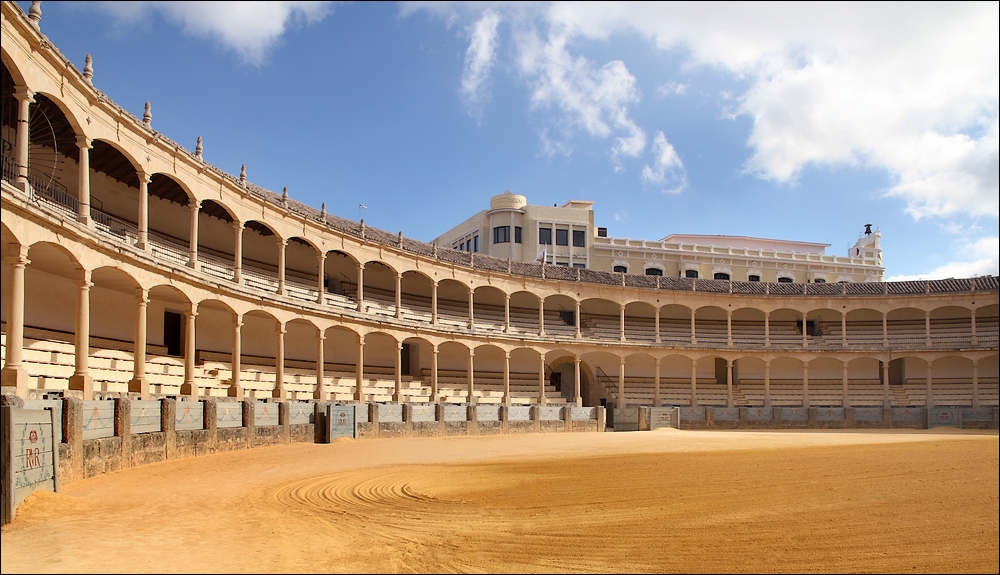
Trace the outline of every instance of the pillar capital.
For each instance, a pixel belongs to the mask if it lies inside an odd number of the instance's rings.
[[[245,229],[245,225],[243,222],[235,221],[231,224],[236,231],[241,232]]]
[[[281,248],[283,248],[287,247],[287,245],[288,241],[286,239],[279,237],[276,236],[276,241],[277,245]]]
[[[143,183],[148,184],[151,180],[151,175],[153,174],[148,173],[141,169],[136,171],[138,179],[141,185]]]
[[[241,328],[243,325],[242,317],[238,315],[232,320],[232,324],[234,328]]]
[[[149,303],[149,290],[139,286],[136,290],[136,303],[144,305]]]
[[[275,329],[276,336],[277,335],[282,335],[286,333],[287,333],[287,331],[285,325],[281,323],[279,323]]]
[[[16,267],[25,267],[32,262],[26,258],[28,249],[26,246],[21,246],[12,246],[18,252],[15,254],[9,255],[3,258],[9,265]]]
[[[401,341],[397,341],[396,344],[397,350],[401,351],[403,346],[403,342]]]
[[[26,101],[29,103],[34,103],[35,101],[33,97],[35,92],[24,86],[14,86],[14,98],[20,102]]]
[[[505,350],[504,352],[504,356],[506,360],[509,360],[511,356],[511,351]]]
[[[92,139],[85,135],[81,135],[76,137],[76,143],[79,149],[83,150],[84,149],[92,149]]]
[[[188,203],[189,208],[195,211],[196,211],[200,210],[202,203],[201,201],[190,197],[189,201],[189,205]]]

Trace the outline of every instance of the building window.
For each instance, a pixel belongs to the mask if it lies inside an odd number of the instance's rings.
[[[748,281],[751,282],[760,282],[761,280],[760,276],[758,275],[749,275],[748,277]]]
[[[620,273],[627,273],[629,269],[625,266],[617,265],[613,267],[613,272]]]
[[[556,229],[556,245],[564,246],[568,246],[568,230],[562,229]]]
[[[780,277],[777,279],[778,283],[793,283],[793,279],[788,277]]]
[[[647,268],[645,271],[645,275],[650,276],[661,276],[663,275],[663,271],[657,268]]]
[[[473,237],[473,251],[478,252],[479,252],[479,237],[478,235]]]
[[[556,264],[557,266],[561,266],[568,267],[569,266],[568,262],[557,262]]]
[[[826,280],[822,278],[818,278],[814,280],[814,283],[826,283]]]
[[[493,229],[493,244],[506,243],[510,243],[510,226],[499,226]]]
[[[520,226],[516,226],[518,227],[515,227],[515,243],[522,243],[522,229]]]
[[[585,232],[582,230],[573,230],[573,247],[586,247],[585,236]]]
[[[598,227],[597,234],[598,237],[608,237],[608,233],[607,228],[603,227]]]
[[[717,280],[726,280],[726,281],[730,280],[730,275],[726,273],[719,272],[714,274],[714,279]]]
[[[585,269],[586,267],[587,266],[583,263],[573,263],[573,266],[571,267]]]
[[[552,245],[551,229],[547,228],[539,228],[539,245]]]
[[[470,239],[466,241],[466,247],[465,251],[471,251],[472,244],[472,240]]]
[[[688,278],[697,279],[698,277],[698,271],[696,270],[690,270],[690,269],[685,271],[685,277]]]

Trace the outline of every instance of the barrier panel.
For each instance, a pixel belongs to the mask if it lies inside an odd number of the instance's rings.
[[[463,422],[467,421],[467,409],[465,405],[446,404],[443,408],[445,422]]]
[[[357,423],[370,423],[369,415],[369,411],[368,404],[348,404],[349,406],[353,406],[355,409],[355,419]]]
[[[993,408],[989,407],[981,407],[979,408],[962,408],[961,411],[962,421],[977,422],[992,422],[993,418]]]
[[[639,431],[639,408],[614,408],[614,431],[618,432],[631,431]]]
[[[909,423],[920,422],[926,422],[925,408],[906,407],[908,408],[892,408],[892,422],[905,422]]]
[[[500,421],[500,405],[476,405],[476,415],[478,421]]]
[[[357,436],[357,423],[356,413],[362,409],[367,413],[367,405],[328,405],[326,414],[327,428],[327,443],[338,437],[349,437],[353,438]]]
[[[436,409],[434,405],[424,404],[426,405],[415,404],[410,407],[410,421],[415,422],[432,422],[436,421]]]
[[[571,417],[573,421],[586,420],[596,420],[597,416],[596,411],[596,407],[571,407]]]
[[[855,421],[860,421],[881,422],[883,418],[883,409],[879,407],[857,407],[853,409],[853,416]]]
[[[83,401],[83,424],[82,439],[94,439],[114,436],[114,400],[100,400],[96,401]]]
[[[204,429],[204,403],[197,401],[177,401],[175,412],[175,431],[198,430]],[[219,406],[223,405],[220,402]],[[239,424],[242,425],[242,420]]]
[[[928,420],[928,428],[941,427],[960,427],[961,421],[961,409],[956,407],[934,407],[930,409]]]
[[[131,427],[131,433],[137,434],[142,433],[157,432],[161,431],[161,403],[157,400],[132,400],[131,405],[130,419]]]
[[[508,421],[530,421],[530,406],[508,406]]]
[[[808,421],[808,408],[802,407],[781,407],[781,420],[786,421]]]
[[[279,425],[279,404],[260,401],[256,401],[254,412],[254,424],[258,427],[275,426]]]
[[[380,423],[399,423],[403,422],[402,411],[402,405],[394,404],[378,404],[378,415]]]
[[[739,408],[722,408],[716,407],[712,409],[713,419],[716,421],[739,421]]]
[[[702,406],[698,406],[694,407],[679,407],[681,420],[705,421],[706,417],[706,407]]]
[[[545,406],[538,406],[539,414],[539,419],[542,421],[562,421],[561,407]]]
[[[771,421],[773,420],[773,408],[767,407],[746,407],[747,420],[756,422]]]
[[[289,424],[300,425],[314,423],[314,404],[309,402],[304,402],[292,401],[288,402],[289,408]]]
[[[17,506],[29,495],[40,490],[59,492],[58,442],[54,436],[55,410],[51,409],[40,410],[15,408],[11,406],[3,406],[0,443],[2,458],[2,522],[7,525],[15,518]]]
[[[649,407],[649,418],[650,430],[662,428],[669,428],[680,429],[680,408],[674,407]]]
[[[216,424],[217,428],[235,428],[243,426],[243,417],[242,419],[243,406],[242,402],[224,401],[217,402],[216,415]]]
[[[816,419],[819,421],[843,421],[845,418],[845,412],[844,408],[838,408],[825,407],[816,409]]]
[[[58,443],[63,441],[62,423],[63,399],[50,399],[32,400],[24,400],[24,409],[37,410],[43,410],[50,407],[54,412],[54,428],[53,432],[54,440]]]

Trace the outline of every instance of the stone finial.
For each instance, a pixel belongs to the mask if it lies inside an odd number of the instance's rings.
[[[28,14],[28,18],[36,29],[39,28],[40,22],[42,16],[41,5],[41,0],[37,0],[32,2]]]
[[[438,246],[436,241],[432,244],[433,246],[433,257],[436,259],[438,256]]]
[[[198,159],[201,160],[203,159],[203,141],[201,136],[198,136],[197,139],[195,151],[195,154]]]
[[[326,205],[324,201],[321,205],[321,210],[320,217],[323,222],[326,223],[327,218],[327,214]]]
[[[85,65],[83,71],[83,75],[87,83],[92,86],[93,84],[93,62],[91,54],[87,54],[85,60]]]
[[[246,165],[242,163],[240,175],[239,179],[241,184],[245,184],[247,180]]]
[[[398,235],[398,243],[399,247],[402,247],[403,245],[403,235],[401,230]]]
[[[288,188],[284,186],[281,201],[283,207],[287,208],[288,206],[289,195],[288,194]]]
[[[365,224],[365,220],[362,218],[360,222],[360,234],[362,239],[366,238],[365,237],[365,230],[366,228]]]
[[[151,126],[152,113],[151,115],[151,105],[148,100],[145,104],[143,118],[143,124],[147,127]]]

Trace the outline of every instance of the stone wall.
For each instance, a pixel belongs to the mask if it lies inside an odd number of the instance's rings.
[[[874,429],[878,428],[915,429],[928,429],[930,415],[925,408],[879,408],[875,407],[853,408],[784,408],[780,407],[766,408],[733,408],[706,407],[697,409],[681,408],[681,429]],[[950,426],[965,429],[1000,429],[1000,411],[997,407],[977,408],[952,408],[960,415]],[[639,430],[649,430],[648,417],[646,425]]]

